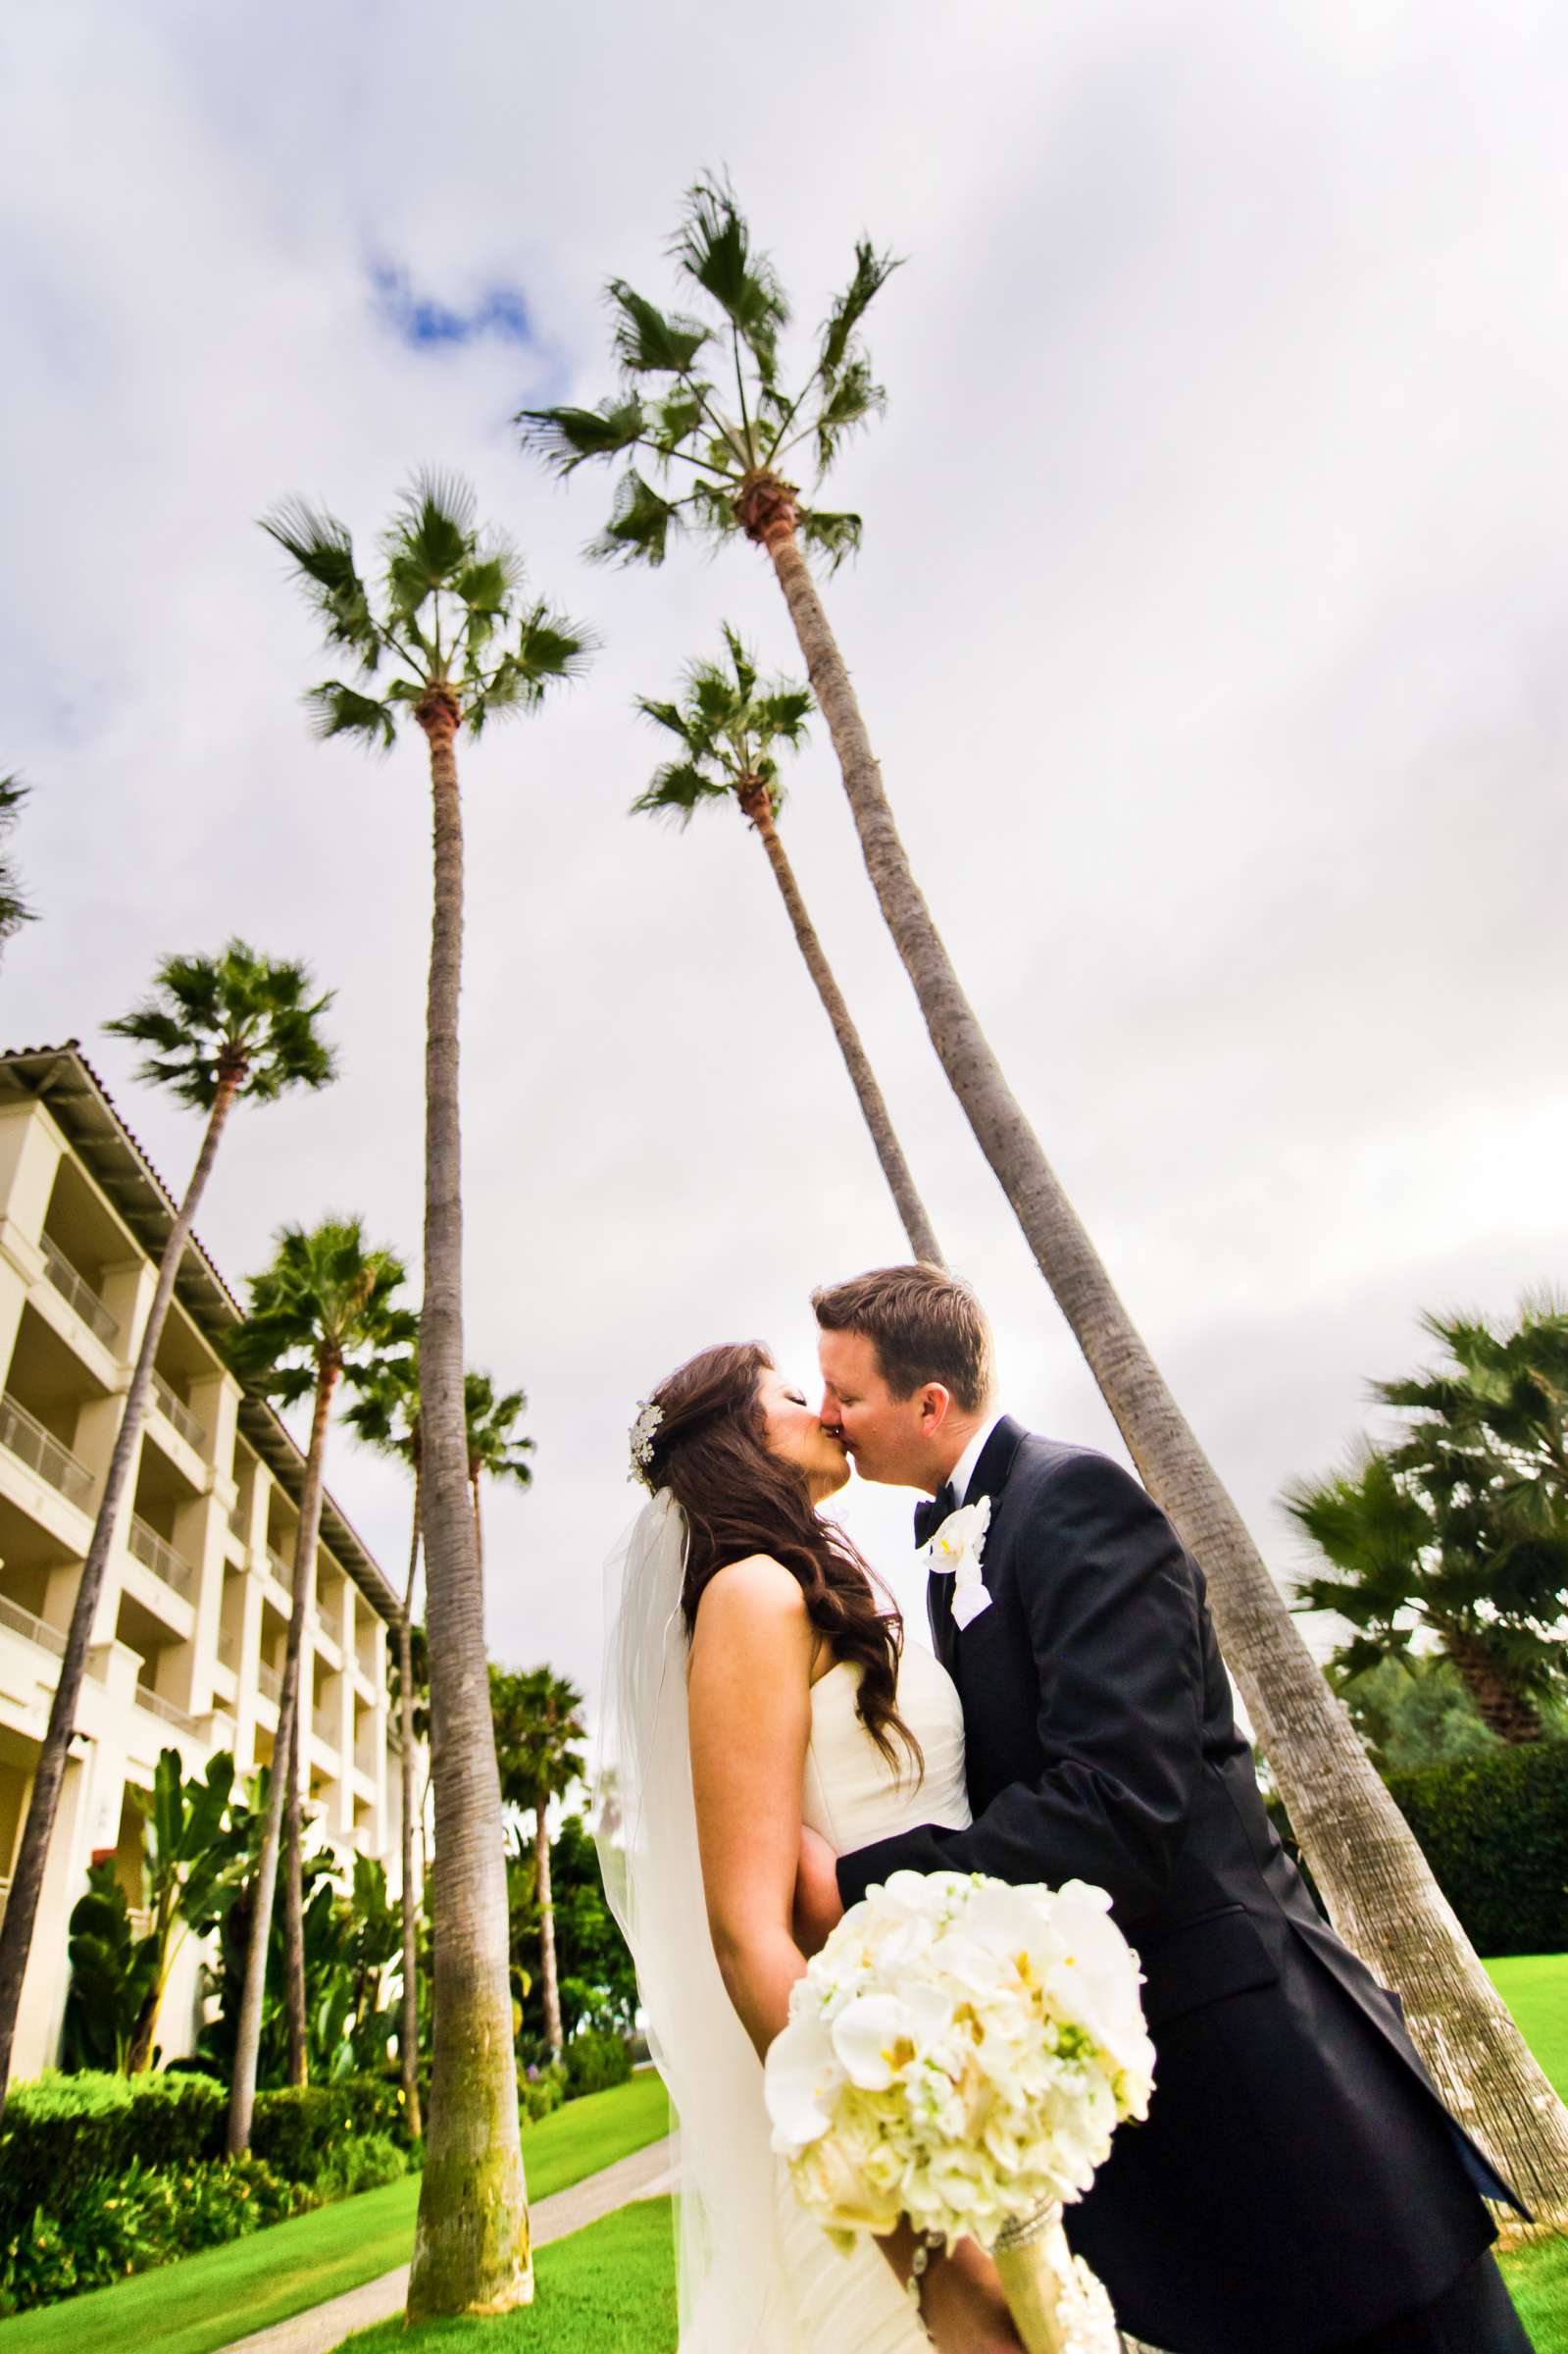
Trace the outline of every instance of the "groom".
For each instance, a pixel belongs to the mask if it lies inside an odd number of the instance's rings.
[[[836,1860],[807,1839],[798,1895],[801,1935],[814,1950],[847,1907],[897,1868],[980,1870],[1012,1882],[1081,1878],[1104,1887],[1145,1971],[1144,2007],[1158,2061],[1148,2122],[1123,2127],[1087,2197],[1066,2211],[1070,2240],[1106,2282],[1124,2328],[1181,2354],[1525,2354],[1529,2346],[1488,2248],[1496,2233],[1479,2193],[1511,2195],[1443,2109],[1389,1997],[1328,1928],[1268,1823],[1208,1615],[1202,1574],[1139,1484],[1107,1457],[1030,1434],[993,1405],[989,1326],[968,1288],[931,1267],[900,1265],[816,1292],[825,1396],[821,1414],[869,1480],[927,1490],[915,1521],[922,1544],[963,1504],[990,1499],[980,1572],[932,1573],[928,1599],[935,1645],[963,1701],[972,1828],[919,1827]]]

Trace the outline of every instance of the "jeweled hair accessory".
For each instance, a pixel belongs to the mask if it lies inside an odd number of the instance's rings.
[[[652,1489],[652,1483],[646,1474],[653,1458],[653,1436],[664,1420],[664,1410],[659,1405],[639,1401],[639,1410],[629,1432],[631,1462],[630,1479]]]

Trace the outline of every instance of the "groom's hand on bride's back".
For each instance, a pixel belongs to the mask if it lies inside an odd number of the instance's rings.
[[[842,1917],[843,1909],[836,1877],[836,1856],[827,1841],[809,1825],[802,1824],[793,1905],[793,1926],[796,1943],[808,1958],[818,1952]]]

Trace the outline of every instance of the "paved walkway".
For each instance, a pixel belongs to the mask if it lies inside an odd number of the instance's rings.
[[[574,2232],[633,2200],[660,2196],[673,2189],[677,2178],[672,2138],[665,2137],[533,2205],[530,2211],[534,2248]],[[405,2301],[410,2268],[406,2264],[334,2298],[232,2343],[221,2354],[329,2354],[348,2335],[401,2312]]]

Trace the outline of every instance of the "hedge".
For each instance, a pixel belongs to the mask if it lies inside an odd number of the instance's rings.
[[[219,2162],[224,2156],[227,2088],[204,2074],[170,2073],[128,2077],[88,2073],[48,2076],[16,2086],[8,2100],[0,2142],[0,2243],[19,2232],[39,2207],[60,2215],[95,2181],[122,2178],[136,2165],[156,2171]],[[401,2087],[387,2078],[366,2075],[309,2087],[264,2090],[256,2096],[251,2138],[252,2155],[286,2183],[312,2183],[345,2139],[382,2134],[407,2147]]]
[[[1543,1740],[1386,1776],[1390,1789],[1476,1949],[1482,1956],[1568,1952],[1568,1742]]]

